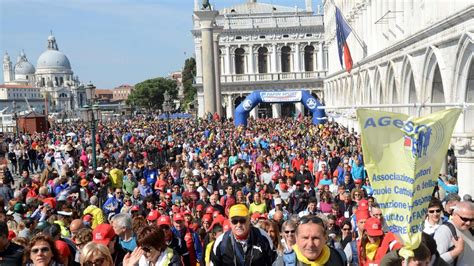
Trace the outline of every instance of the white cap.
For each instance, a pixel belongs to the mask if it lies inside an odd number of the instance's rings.
[[[275,198],[274,201],[275,205],[278,205],[282,203],[282,202],[281,198]]]
[[[196,169],[192,170],[193,177],[194,176],[200,176],[200,171]]]

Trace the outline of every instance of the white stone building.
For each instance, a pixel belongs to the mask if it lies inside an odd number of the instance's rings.
[[[84,86],[80,84],[78,77],[74,75],[69,60],[66,55],[59,51],[55,37],[51,35],[48,38],[47,50],[40,55],[37,61],[36,68],[29,62],[24,52],[21,52],[15,64],[10,60],[10,57],[6,51],[3,60],[3,66],[4,80],[5,84],[2,88],[6,89],[14,85],[14,89],[23,89],[24,91],[21,97],[25,97],[29,98],[28,92],[36,91],[35,88],[39,89],[42,98],[47,98],[48,108],[48,112],[74,112],[86,103],[86,95]],[[3,100],[12,100],[7,98]],[[7,93],[5,96],[11,95]],[[32,100],[37,100],[33,97]]]
[[[305,89],[310,91],[317,97],[321,99],[323,90],[323,80],[326,74],[327,56],[324,43],[323,16],[314,13],[312,7],[311,0],[306,0],[306,10],[258,2],[254,0],[243,1],[244,3],[220,10],[216,22],[216,29],[214,35],[215,63],[220,80],[216,80],[216,86],[221,93],[216,97],[221,97],[225,116],[233,117],[234,109],[247,95],[256,90],[298,90]],[[202,66],[202,56],[200,22],[195,15],[193,19],[194,27],[192,31],[194,37],[196,61],[196,82],[198,105],[198,116],[204,116],[204,104]],[[304,107],[301,103],[275,104],[262,103],[249,114],[254,117],[278,117],[303,112]],[[200,8],[195,0],[195,11]]]
[[[472,1],[466,0],[445,1],[437,0],[403,1],[373,0],[324,0],[325,43],[328,50],[328,70],[324,85],[326,105],[339,106],[370,104],[444,103],[474,103],[474,5]],[[458,121],[452,141],[457,159],[460,194],[474,194],[474,180],[472,176],[474,169],[474,109],[465,109]],[[352,32],[347,41],[351,51],[354,64],[351,73],[345,73],[338,60],[334,3],[339,7],[350,25],[366,46],[365,52]],[[417,116],[417,109],[405,107],[403,108],[384,108],[388,110],[402,112]],[[355,118],[350,117],[340,120],[357,129]],[[420,115],[423,115],[446,107],[422,108]]]

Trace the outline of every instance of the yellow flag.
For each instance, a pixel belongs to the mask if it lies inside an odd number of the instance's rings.
[[[434,188],[437,183],[438,176],[442,163],[445,158],[455,124],[462,109],[449,109],[441,111],[419,118],[414,118],[404,114],[363,109],[358,109],[357,114],[360,127],[365,166],[374,192],[374,196],[381,207],[385,219],[390,230],[398,235],[403,241],[405,246],[400,255],[406,257],[413,256],[411,251],[419,246],[426,212]]]

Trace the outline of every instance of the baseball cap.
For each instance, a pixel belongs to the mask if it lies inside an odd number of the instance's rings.
[[[357,210],[356,213],[356,220],[357,222],[361,220],[368,219],[370,216],[369,212],[367,211],[369,210]]]
[[[305,180],[304,183],[305,184],[310,184],[310,181],[309,180]]]
[[[147,216],[147,220],[152,221],[156,221],[154,220],[158,219],[159,215],[159,212],[155,210],[151,210],[149,214]]]
[[[165,202],[161,202],[158,206],[159,207],[163,207],[161,208],[166,209],[167,206]]]
[[[114,231],[111,225],[109,224],[104,223],[99,225],[93,230],[93,242],[107,246],[112,239],[116,236]]]
[[[249,211],[247,207],[245,205],[241,204],[236,204],[231,207],[229,211],[229,218],[232,218],[237,216],[242,217],[248,217],[249,215]]]
[[[173,220],[176,221],[182,221],[184,220],[184,216],[180,213],[176,213],[175,215],[174,213]]]
[[[208,214],[205,214],[202,219],[203,223],[204,221],[208,222],[211,222],[212,220],[212,216]]]
[[[211,214],[212,215],[214,211],[214,208],[210,206],[208,208],[207,206],[205,213],[207,214]]]
[[[140,209],[141,208],[137,205],[133,205],[131,209],[131,211],[139,211]]]
[[[158,222],[157,223],[159,226],[164,225],[172,226],[171,225],[171,220],[169,216],[167,216],[163,215],[158,218]]]
[[[362,179],[355,179],[354,182],[356,184],[362,184]]]
[[[381,236],[384,234],[382,229],[381,222],[378,218],[373,217],[369,217],[371,218],[368,218],[365,224],[365,230],[366,230],[368,235],[371,236]]]
[[[196,211],[202,211],[204,207],[202,204],[200,204],[196,206]]]
[[[363,199],[358,202],[358,206],[357,209],[360,210],[367,210],[369,209],[368,200],[364,199]]]
[[[191,215],[192,217],[192,213],[188,210],[187,210],[185,211],[184,211],[183,215]]]
[[[299,180],[298,182],[297,180],[296,185],[301,185],[302,184]]]

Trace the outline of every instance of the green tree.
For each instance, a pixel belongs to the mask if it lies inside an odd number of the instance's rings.
[[[196,74],[196,63],[194,58],[191,57],[187,59],[186,58],[182,74],[182,79],[184,91],[183,107],[184,105],[186,109],[187,108],[189,104],[193,101],[197,92],[195,88],[193,86],[194,78]]]
[[[164,101],[164,92],[168,91],[172,99],[176,99],[178,93],[176,81],[161,77],[150,79],[146,80],[135,85],[135,88],[129,96],[126,102],[130,105],[137,106],[149,109],[161,109]]]

